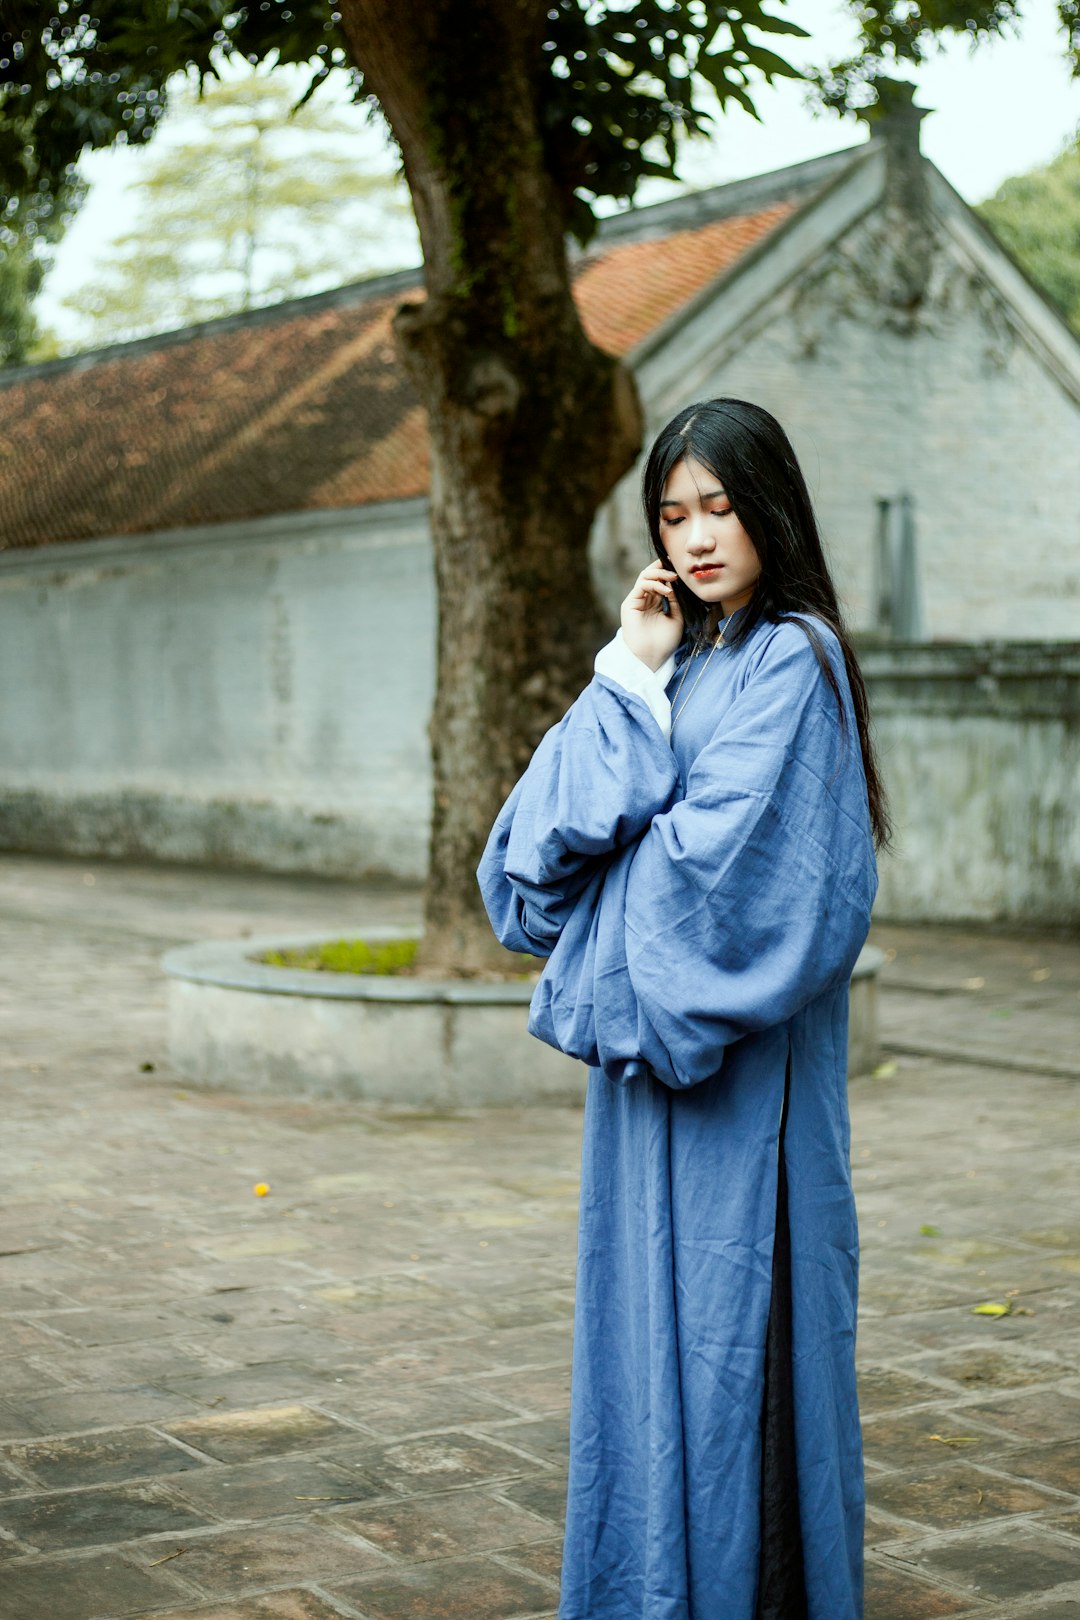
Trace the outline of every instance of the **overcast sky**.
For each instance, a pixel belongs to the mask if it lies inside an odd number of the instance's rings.
[[[952,44],[918,73],[917,103],[933,110],[922,125],[924,150],[965,198],[974,203],[993,193],[1004,178],[1050,160],[1080,127],[1080,82],[1070,79],[1053,0],[1029,0],[1022,34],[973,52],[963,43]],[[738,109],[719,119],[713,139],[687,145],[681,165],[684,181],[694,188],[768,171],[861,141],[866,133],[860,124],[808,112],[803,87],[787,81],[755,92],[761,124]],[[52,327],[67,341],[80,335],[80,321],[62,307],[61,299],[89,278],[113,239],[136,223],[131,185],[148,153],[121,149],[91,155],[82,166],[91,188],[81,213],[61,243],[37,306],[43,325]],[[792,0],[787,14],[816,30],[809,48],[790,41],[791,60],[817,61],[842,55],[851,42],[847,8],[841,0]],[[416,263],[417,249],[411,225],[394,231],[387,245],[385,269]],[[393,167],[383,139],[356,108],[357,139],[364,151]],[[671,185],[651,182],[638,196],[643,203],[672,194]]]

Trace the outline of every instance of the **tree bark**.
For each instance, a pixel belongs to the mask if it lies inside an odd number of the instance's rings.
[[[480,903],[474,871],[495,815],[545,729],[559,718],[590,677],[592,656],[607,632],[590,578],[586,546],[595,510],[638,453],[642,422],[631,374],[585,338],[571,293],[562,203],[546,165],[542,128],[544,0],[428,0],[413,8],[391,0],[342,0],[342,21],[355,60],[399,143],[423,244],[427,300],[398,310],[398,345],[427,410],[433,465],[431,512],[439,602],[437,693],[431,727],[435,798],[421,963],[427,971],[474,972],[518,961],[495,944]]]

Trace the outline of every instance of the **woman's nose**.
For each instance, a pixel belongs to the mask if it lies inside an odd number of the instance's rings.
[[[702,522],[696,522],[692,528],[687,543],[689,551],[696,556],[712,550],[714,545],[713,537],[709,533],[706,525]]]

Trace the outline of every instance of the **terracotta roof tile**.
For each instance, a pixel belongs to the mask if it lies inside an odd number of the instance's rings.
[[[400,299],[423,296],[399,279],[392,290],[349,290],[151,340],[0,378],[0,546],[10,548],[248,519],[282,512],[337,508],[422,495],[429,485],[428,443],[420,406],[395,354],[390,321]],[[583,260],[575,273],[575,290],[590,337],[607,350],[624,356],[771,230],[792,210],[793,202],[782,203],[650,240],[616,241]]]
[[[676,235],[618,245],[588,262],[575,279],[575,292],[587,333],[600,348],[624,356],[792,213],[793,203],[782,202],[753,214],[731,217]]]

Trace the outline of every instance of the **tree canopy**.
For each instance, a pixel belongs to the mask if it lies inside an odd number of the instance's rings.
[[[1006,180],[993,196],[980,205],[978,210],[1031,276],[1080,333],[1080,144],[1072,144],[1049,164]]]
[[[331,104],[311,101],[295,110],[295,92],[279,77],[260,72],[207,83],[200,94],[193,80],[169,97],[170,139],[146,154],[145,169],[132,186],[135,215],[133,227],[111,242],[87,269],[81,288],[64,303],[83,319],[86,338],[95,344],[116,341],[252,308],[341,283],[386,266],[382,242],[389,219],[408,215],[407,193],[393,179],[391,162],[376,171],[357,154],[356,123]]]
[[[10,215],[31,203],[40,212],[51,207],[83,149],[149,140],[164,114],[169,80],[188,71],[213,76],[220,58],[237,54],[252,63],[303,64],[310,67],[309,96],[336,65],[353,72],[358,97],[369,92],[342,29],[341,12],[320,0],[267,0],[239,5],[220,0],[100,0],[91,12],[67,0],[43,8],[32,0],[6,0],[0,38],[0,181]],[[701,86],[710,85],[721,104],[735,100],[753,112],[753,85],[780,76],[801,76],[775,46],[808,32],[779,0],[747,0],[738,8],[708,0],[551,0],[538,33],[533,82],[540,118],[546,167],[556,182],[566,226],[587,237],[597,197],[630,200],[646,175],[675,176],[680,138],[707,127]],[[1020,19],[1024,0],[850,0],[859,35],[855,55],[811,74],[823,102],[841,110],[872,100],[876,77],[922,61],[946,32],[977,41],[1008,32]],[[1080,71],[1080,0],[1057,0],[1074,71]],[[432,108],[433,115],[453,120],[454,108]]]

